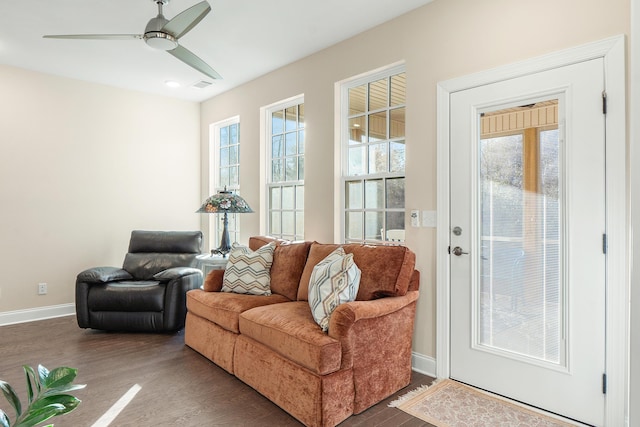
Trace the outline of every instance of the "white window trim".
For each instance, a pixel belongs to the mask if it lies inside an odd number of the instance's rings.
[[[345,243],[345,186],[347,167],[347,145],[343,143],[348,137],[349,128],[348,119],[349,114],[342,114],[349,109],[348,100],[348,89],[397,74],[406,72],[406,66],[404,60],[336,82],[334,86],[335,112],[334,120],[335,126],[334,139],[335,143],[334,148],[336,154],[334,165],[335,175],[334,184],[335,206],[339,206],[339,210],[334,211],[334,224],[341,224],[334,229],[334,242]],[[364,174],[369,180],[387,174]],[[406,169],[404,175],[406,180]]]
[[[219,162],[220,136],[220,129],[235,124],[240,124],[240,116],[236,115],[227,119],[210,124],[209,129],[209,161],[208,166],[209,176],[208,189],[207,193],[209,197],[222,189],[219,182],[219,172],[218,168]],[[218,228],[216,225],[220,218],[218,214],[209,214],[207,222],[209,238],[213,241],[209,242],[211,247],[217,247],[221,238],[218,234]],[[239,191],[239,187],[234,187],[227,190]]]
[[[270,227],[270,208],[268,196],[268,190],[270,182],[272,143],[271,139],[272,131],[271,115],[273,111],[286,108],[300,104],[304,104],[304,94],[301,94],[264,106],[260,108],[260,145],[261,169],[260,174],[261,178],[260,189],[260,196],[261,206],[264,206],[264,211],[260,218],[260,234],[267,234]],[[304,180],[300,181],[290,182],[296,185],[304,184]],[[305,119],[305,145],[306,143],[306,117]]]

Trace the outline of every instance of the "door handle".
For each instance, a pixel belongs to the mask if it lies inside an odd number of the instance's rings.
[[[456,246],[456,247],[452,249],[452,253],[457,256],[460,256],[464,254],[469,254],[468,252],[464,252],[462,248],[458,246]]]

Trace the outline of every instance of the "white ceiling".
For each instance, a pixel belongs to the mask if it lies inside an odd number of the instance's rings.
[[[165,52],[153,50],[141,40],[116,41],[43,39],[44,34],[142,34],[148,21],[157,15],[157,7],[153,0],[0,0],[0,63],[72,78],[194,101],[202,101],[350,37],[432,1],[424,0],[209,0],[212,10],[194,29],[180,39],[180,43],[214,68],[224,78],[205,89],[193,88],[194,82],[213,81]],[[201,0],[171,0],[164,8],[164,16],[169,19]],[[169,88],[164,84],[168,79],[182,84],[179,88]]]

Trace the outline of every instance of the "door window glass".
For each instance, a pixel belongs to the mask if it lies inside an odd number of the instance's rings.
[[[483,114],[481,118],[481,134],[479,150],[479,203],[481,252],[479,261],[479,345],[510,352],[556,364],[563,363],[562,339],[563,311],[562,249],[562,200],[559,133],[557,126],[557,99],[541,103]],[[520,114],[524,120],[513,119],[514,114]],[[516,123],[515,129],[511,128],[510,122]]]

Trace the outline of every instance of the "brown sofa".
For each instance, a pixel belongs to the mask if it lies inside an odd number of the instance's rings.
[[[259,296],[221,292],[224,270],[212,270],[205,280],[204,289],[188,291],[185,343],[258,391],[307,426],[334,426],[350,416],[362,412],[410,383],[412,337],[420,275],[415,269],[415,254],[404,246],[369,246],[357,244],[342,245],[346,253],[353,253],[355,262],[362,272],[356,301],[339,305],[331,315],[328,333],[324,333],[313,319],[307,298],[308,285],[313,267],[340,245],[311,242],[292,243],[277,241],[271,269],[271,296]],[[250,238],[249,246],[253,251],[275,239],[260,236]]]

